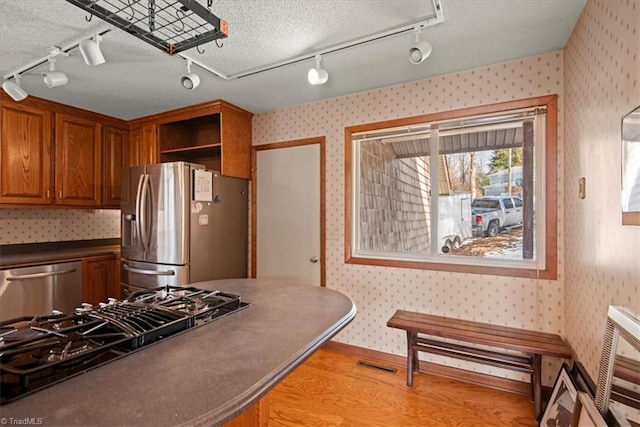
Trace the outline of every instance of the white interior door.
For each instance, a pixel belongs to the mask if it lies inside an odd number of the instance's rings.
[[[315,285],[321,285],[320,223],[321,219],[320,206],[320,144],[309,144],[290,147],[261,150],[257,151],[256,164],[256,277],[283,280]]]

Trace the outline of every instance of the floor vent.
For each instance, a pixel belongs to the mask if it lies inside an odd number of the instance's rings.
[[[369,362],[361,360],[357,362],[357,365],[378,370],[389,373],[394,374],[397,372],[397,369],[395,368],[388,367]]]

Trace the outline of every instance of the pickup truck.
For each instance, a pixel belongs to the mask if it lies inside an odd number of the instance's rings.
[[[474,199],[471,205],[472,221],[472,228],[474,237],[484,236],[485,237],[495,237],[501,230],[517,226],[522,224],[522,220],[523,203],[521,198],[510,196],[485,196]]]

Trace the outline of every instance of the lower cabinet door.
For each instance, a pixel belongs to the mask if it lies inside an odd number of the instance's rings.
[[[112,298],[121,299],[119,272],[119,261],[117,257],[113,256],[104,257],[88,258],[84,260],[83,271],[83,302],[95,305],[101,302],[106,302],[108,298]]]

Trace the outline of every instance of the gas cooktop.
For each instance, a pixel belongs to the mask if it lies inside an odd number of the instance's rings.
[[[123,301],[113,299],[95,306],[84,304],[72,314],[37,315],[32,317],[23,317],[0,322],[0,404],[7,403],[31,393],[131,353],[155,342],[235,312],[249,306],[236,295],[215,291],[210,291],[189,287],[164,286],[159,288],[135,292]]]

